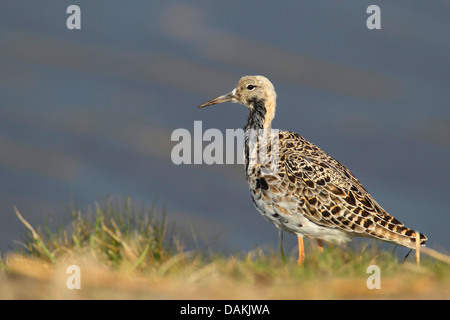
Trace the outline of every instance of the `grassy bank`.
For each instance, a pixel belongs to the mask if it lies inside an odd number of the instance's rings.
[[[134,299],[341,299],[349,298],[450,299],[450,268],[448,264],[431,258],[423,257],[420,267],[409,261],[401,264],[393,253],[366,246],[355,249],[350,248],[328,247],[321,253],[311,247],[304,265],[298,267],[294,257],[290,257],[285,264],[276,251],[264,252],[257,248],[249,252],[225,256],[209,251],[187,248],[163,214],[153,207],[146,210],[134,207],[128,199],[122,203],[106,201],[85,212],[71,210],[71,222],[69,226],[53,226],[34,227],[28,224],[17,209],[17,214],[27,229],[21,250],[3,256],[0,262],[0,299],[103,299],[107,298]],[[81,289],[68,290],[67,283],[73,272],[67,273],[68,267],[73,265],[79,266]],[[366,271],[371,264],[379,267],[381,289],[368,289],[367,282],[372,273]]]

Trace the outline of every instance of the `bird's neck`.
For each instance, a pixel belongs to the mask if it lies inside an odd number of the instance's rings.
[[[271,128],[271,124],[273,119],[275,115],[275,100],[260,100],[254,99],[249,101],[248,100],[249,108],[249,113],[247,122],[244,128],[246,131],[250,129],[256,130],[261,129],[267,129]]]

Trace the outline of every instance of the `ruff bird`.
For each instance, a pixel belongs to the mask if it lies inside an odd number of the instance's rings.
[[[249,112],[245,128],[245,159],[246,177],[253,203],[261,215],[279,229],[294,234],[298,237],[299,258],[298,263],[303,263],[305,256],[303,241],[304,237],[317,240],[319,249],[322,250],[322,241],[340,244],[348,241],[355,236],[365,236],[397,244],[414,249],[418,240],[424,246],[428,237],[407,227],[383,209],[346,167],[297,133],[271,129],[271,124],[275,115],[277,96],[273,85],[265,76],[243,76],[231,92],[201,104],[199,108],[227,102],[242,104],[248,108]],[[266,151],[269,161],[259,162],[255,154]],[[271,131],[271,139],[261,138],[261,132]],[[256,132],[256,139],[252,139],[252,132]],[[274,144],[274,135],[278,142]]]

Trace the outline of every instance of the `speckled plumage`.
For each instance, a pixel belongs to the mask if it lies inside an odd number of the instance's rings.
[[[251,132],[261,130],[270,131],[276,108],[276,94],[273,86],[269,80],[262,76],[246,76],[240,79],[236,88],[228,94],[204,103],[200,107],[225,102],[241,103],[249,109],[249,116],[245,127],[246,135],[245,153],[246,161],[246,175],[254,205],[263,217],[279,228],[299,236],[339,243],[345,242],[356,236],[366,236],[399,244],[406,247],[415,248],[416,231],[406,227],[399,221],[384,210],[373,198],[350,171],[346,167],[319,148],[296,133],[285,131],[277,131],[278,148],[274,148],[276,140],[256,139],[249,138]],[[256,153],[262,149],[267,152],[269,160],[274,149],[278,150],[277,156],[270,162],[265,163],[254,161]],[[427,239],[425,235],[420,234],[421,245],[425,245]],[[271,165],[272,170],[265,172],[269,169]]]

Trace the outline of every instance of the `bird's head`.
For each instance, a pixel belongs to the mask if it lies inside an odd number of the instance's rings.
[[[239,103],[245,106],[251,110],[257,105],[261,105],[267,107],[271,106],[275,107],[276,95],[274,87],[270,81],[264,76],[257,75],[255,76],[245,76],[240,79],[237,85],[230,93],[223,95],[199,105],[199,108],[226,102]]]

